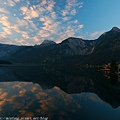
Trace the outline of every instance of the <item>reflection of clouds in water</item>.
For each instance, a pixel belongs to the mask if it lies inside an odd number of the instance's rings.
[[[48,94],[47,96],[47,93],[40,91],[42,92],[37,92],[35,95],[38,100],[40,99],[44,99],[47,98]]]
[[[6,99],[2,100],[0,98],[0,113],[3,109],[2,108],[5,104],[6,103]]]
[[[8,83],[0,83],[0,105],[0,115],[7,115],[2,111],[9,111],[12,115],[12,112],[18,116],[24,116],[30,117],[42,115],[46,115],[51,116],[55,114],[59,115],[58,116],[62,115],[69,116],[70,113],[75,113],[81,108],[80,101],[76,101],[76,99],[74,99],[74,95],[67,94],[60,89],[60,88],[55,86],[54,88],[50,89],[46,89],[42,90],[40,86],[41,85],[25,82],[10,82]],[[90,99],[94,101],[98,101],[96,97],[96,96],[90,94],[87,99]],[[75,96],[81,97],[83,96],[79,95],[79,94]],[[10,109],[6,107],[10,106]],[[84,94],[83,97],[85,97]],[[10,110],[7,110],[8,109]]]
[[[101,104],[105,104],[104,101],[101,100],[96,94],[87,92],[88,93],[84,92],[80,94],[77,94],[73,95],[73,97],[77,96],[77,98],[79,101],[84,100],[84,103],[89,101],[89,102]]]
[[[32,104],[33,100],[29,101],[31,100],[27,101],[26,98],[30,98],[29,94],[28,96],[24,96],[26,93],[27,95],[28,90],[29,92],[30,90],[33,86],[33,83],[28,83],[22,82],[24,83],[14,82],[3,82],[1,83],[0,84],[0,111],[1,111],[0,115],[4,115],[2,113],[6,112],[4,111],[8,111],[10,112],[14,111],[14,112],[24,108],[30,108],[28,107]],[[34,114],[29,112],[28,111],[29,115],[30,115]],[[10,106],[10,109],[6,107]],[[26,115],[28,115],[27,113]]]
[[[34,113],[30,112],[28,112],[25,110],[19,110],[19,113],[23,116],[26,117],[24,116],[29,117],[34,117]],[[21,117],[21,116],[17,115],[20,117]]]
[[[94,102],[103,102],[99,99],[94,95],[89,95],[89,98]]]
[[[13,89],[18,88],[19,89],[23,87],[18,83],[19,84],[14,84],[16,85],[12,86]]]
[[[24,96],[27,91],[26,89],[23,89],[19,91],[19,96]]]
[[[37,91],[41,90],[43,89],[39,86],[41,85],[35,84],[35,86],[32,85],[31,90],[33,93]]]
[[[7,92],[5,92],[0,95],[0,99],[5,99],[7,95]]]

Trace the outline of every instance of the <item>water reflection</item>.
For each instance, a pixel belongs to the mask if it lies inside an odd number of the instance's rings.
[[[10,116],[25,117],[44,116],[49,117],[50,120],[57,118],[59,120],[65,120],[63,119],[72,120],[79,120],[80,118],[85,119],[99,119],[99,120],[103,119],[107,117],[110,120],[114,118],[115,119],[119,117],[120,117],[119,112],[116,110],[111,109],[109,105],[104,103],[98,96],[92,93],[73,94],[71,95],[64,92],[59,88],[55,86],[54,88],[45,90],[40,87],[40,85],[31,83],[32,82],[2,82],[0,85],[0,96],[1,94],[0,101],[0,116]],[[111,114],[115,116],[108,115],[108,113],[113,113]],[[105,117],[101,115],[106,114]],[[94,116],[94,114],[98,115],[99,116]],[[118,110],[120,111],[119,107]]]
[[[49,68],[43,67],[10,67],[8,68],[0,68],[1,72],[0,77],[1,75],[0,92],[0,116],[25,116],[29,117],[38,116],[48,116],[50,120],[57,118],[59,120],[78,120],[81,118],[82,120],[89,119],[100,119],[98,120],[105,119],[113,120],[120,118],[120,113],[119,115],[120,109],[120,83],[116,84],[113,86],[107,78],[103,75],[99,73],[95,73],[93,69],[86,69],[86,70],[78,68],[65,68],[61,67],[55,68],[47,67]],[[6,77],[7,74],[7,79]]]
[[[112,74],[111,75],[110,71],[104,71],[105,76],[109,79],[110,79],[112,85],[119,84],[120,80],[120,75],[116,73]]]

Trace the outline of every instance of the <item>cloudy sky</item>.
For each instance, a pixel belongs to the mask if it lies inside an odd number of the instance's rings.
[[[58,43],[67,38],[72,36],[75,37],[81,37],[85,39],[94,39],[98,37],[99,35],[115,26],[120,27],[120,0],[0,0],[0,43],[14,44],[19,45],[30,45],[39,44],[44,40],[52,40]]]

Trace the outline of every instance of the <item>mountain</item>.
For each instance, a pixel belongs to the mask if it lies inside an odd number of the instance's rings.
[[[104,33],[95,41],[97,41],[94,47],[94,50],[92,54],[88,56],[86,56],[88,57],[81,62],[82,63],[87,64],[85,63],[92,64],[104,64],[109,62],[113,60],[114,58],[116,61],[120,61],[120,29],[116,27],[114,27],[109,31]]]
[[[45,40],[40,44],[43,45],[50,45],[57,44],[53,41],[49,40]]]
[[[75,64],[88,64],[99,65],[107,63],[114,59],[117,61],[120,61],[120,29],[116,27],[113,27],[110,31],[103,33],[98,39],[94,40],[83,40],[85,39],[71,37],[64,40],[61,43],[57,44],[53,41],[47,40],[43,41],[40,45],[30,46],[24,46],[4,45],[0,45],[0,51],[1,49],[0,55],[0,59],[6,59],[6,60],[18,63],[23,63],[50,64],[70,64],[68,65]]]
[[[11,62],[3,60],[0,60],[0,64],[13,64]]]
[[[13,53],[14,55],[14,52],[18,50],[19,46],[6,44],[0,44],[0,59],[5,59],[12,55]]]
[[[94,46],[96,42],[95,40],[84,40],[80,38],[77,38],[71,37],[63,41],[59,44],[60,47],[65,48],[64,53],[66,53],[67,57],[69,55],[73,56],[74,55],[88,55],[92,53],[94,49]]]
[[[91,40],[85,40],[78,38],[72,38],[72,37],[63,41],[59,44],[56,44],[50,41],[44,41],[41,45],[25,47],[22,47],[12,55],[11,56],[9,59],[9,60],[14,62],[31,63],[54,64],[72,64],[78,62],[79,62],[79,60],[83,59],[83,56],[91,54],[93,52],[94,46],[96,42],[97,41]]]

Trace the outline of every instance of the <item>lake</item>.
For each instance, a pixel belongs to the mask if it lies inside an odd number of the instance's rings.
[[[88,69],[76,67],[70,67],[66,66],[66,67],[38,66],[10,66],[8,67],[0,67],[0,120],[14,120],[13,117],[20,118],[23,120],[32,120],[34,117],[34,120],[120,120],[120,80],[108,79],[103,73],[95,72],[95,69]]]

